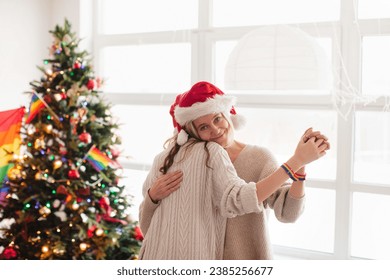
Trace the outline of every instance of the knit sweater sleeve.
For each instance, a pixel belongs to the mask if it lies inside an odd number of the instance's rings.
[[[222,215],[228,218],[232,218],[236,216],[254,212],[261,212],[263,209],[262,204],[258,203],[256,191],[256,185],[254,182],[248,183],[239,178],[233,165],[227,153],[220,145],[213,143],[209,143],[210,154],[213,155],[210,161],[213,174],[212,177],[212,182],[214,194],[214,204],[219,208]]]
[[[264,206],[273,209],[275,216],[280,222],[289,223],[295,222],[299,218],[303,212],[304,208],[305,197],[299,198],[295,198],[289,195],[289,193],[291,186],[291,181],[287,181],[264,202]],[[279,166],[277,161],[270,151],[263,149],[267,159],[264,166],[259,179],[265,178],[274,172]]]
[[[160,203],[155,204],[151,199],[148,193],[149,188],[151,187],[160,174],[159,170],[160,163],[159,156],[155,157],[152,167],[143,185],[142,193],[144,198],[139,208],[139,225],[142,232],[144,236],[145,236],[149,228],[153,215],[155,211],[158,207]]]
[[[146,234],[149,228],[153,215],[155,211],[158,207],[160,203],[161,202],[156,203],[152,202],[148,194],[146,196],[140,205],[139,210],[139,225],[143,235],[147,235]]]

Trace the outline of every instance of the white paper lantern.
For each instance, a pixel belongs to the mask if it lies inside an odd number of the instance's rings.
[[[330,89],[331,85],[331,74],[329,61],[323,48],[319,45],[315,39],[299,29],[288,26],[281,25],[275,26],[263,27],[250,32],[241,39],[239,41],[229,57],[225,70],[225,88],[232,90],[307,90]]]

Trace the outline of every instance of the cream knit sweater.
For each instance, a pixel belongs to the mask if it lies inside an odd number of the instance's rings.
[[[268,230],[267,215],[270,209],[272,209],[277,219],[282,222],[295,222],[303,212],[305,198],[303,197],[298,199],[291,197],[288,193],[291,184],[287,183],[277,191],[263,203],[267,210],[256,213],[251,213],[229,219],[227,219],[223,258],[226,259],[272,259],[272,248]],[[256,182],[266,177],[274,172],[279,166],[276,160],[271,153],[267,149],[247,144],[233,163],[238,175],[247,182]],[[147,194],[144,201],[141,205],[140,220],[141,229],[145,234],[148,230],[149,224],[154,212],[160,204],[154,204]]]
[[[157,155],[143,187],[144,200],[140,207],[140,225],[144,235],[143,244],[140,251],[140,259],[222,259],[227,217],[233,217],[254,212],[259,212],[263,210],[262,204],[258,205],[255,183],[247,183],[238,177],[234,168],[226,152],[220,145],[211,142],[207,144],[210,152],[209,164],[210,168],[206,167],[206,153],[204,149],[205,143],[197,143],[188,150],[181,148],[175,158],[175,162],[169,171],[182,170],[184,175],[181,187],[159,203],[154,212],[144,212],[144,206],[151,203],[147,191],[161,174],[159,170],[169,150],[168,149]]]

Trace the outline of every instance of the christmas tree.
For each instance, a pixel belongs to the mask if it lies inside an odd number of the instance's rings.
[[[115,133],[119,126],[115,122],[110,112],[111,105],[107,104],[100,94],[101,80],[94,76],[89,55],[86,51],[78,51],[78,45],[80,41],[72,31],[70,23],[66,19],[63,27],[57,25],[51,32],[54,40],[50,50],[50,58],[45,60],[40,69],[43,74],[41,80],[31,82],[31,101],[29,111],[21,129],[22,153],[12,158],[13,167],[7,173],[8,179],[3,182],[9,190],[5,200],[0,206],[0,220],[3,227],[0,231],[0,259],[136,259],[141,244],[142,236],[137,225],[129,219],[128,210],[131,205],[131,197],[124,194],[124,186],[118,185],[122,170],[118,162],[120,139]]]

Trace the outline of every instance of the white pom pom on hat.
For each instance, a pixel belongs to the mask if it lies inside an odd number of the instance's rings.
[[[178,145],[182,146],[183,145],[188,141],[189,134],[188,136],[187,132],[183,129],[182,128],[178,134],[177,141]]]
[[[230,118],[234,128],[239,129],[245,125],[245,118],[242,116],[237,114],[233,105],[235,104],[235,97],[225,95],[219,88],[208,82],[202,81],[193,85],[190,90],[178,95],[175,101],[171,106],[170,111],[175,129],[178,134],[177,143],[180,145],[184,145],[188,140],[188,134],[183,128],[187,123],[203,116],[214,113],[224,113],[225,117]]]

